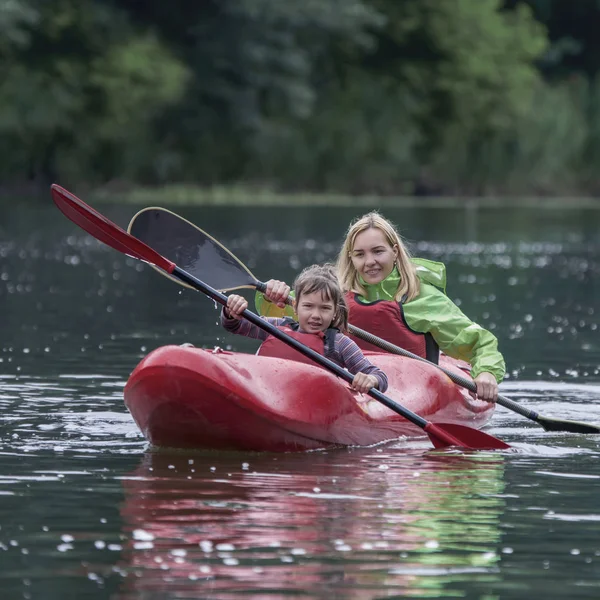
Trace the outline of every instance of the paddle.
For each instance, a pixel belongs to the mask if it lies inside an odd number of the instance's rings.
[[[210,283],[221,291],[243,288],[255,288],[262,292],[266,291],[266,284],[258,280],[240,260],[214,238],[189,221],[166,209],[153,207],[141,210],[131,220],[128,231],[138,239],[152,244],[163,256],[167,256],[194,275]],[[547,417],[526,408],[504,396],[498,395],[497,403],[539,424],[547,431],[560,431],[595,434],[600,433],[600,427],[586,423]],[[476,385],[473,381],[433,363],[400,347],[396,346],[350,324],[349,330],[353,335],[389,352],[429,363],[440,369],[455,383],[475,393]]]
[[[227,297],[160,254],[113,223],[65,189],[55,184],[51,188],[53,200],[57,206],[68,218],[94,237],[115,249],[133,257],[152,264],[225,306],[227,302]],[[511,447],[502,441],[486,433],[464,426],[453,424],[431,423],[380,392],[372,387],[369,395],[424,430],[436,448],[455,446],[471,449],[505,449]],[[297,341],[249,310],[242,313],[245,318],[349,383],[353,381],[353,376],[335,363]]]

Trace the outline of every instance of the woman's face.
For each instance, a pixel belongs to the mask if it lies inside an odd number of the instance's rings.
[[[356,236],[353,248],[351,252],[351,259],[355,268],[367,284],[377,284],[386,278],[393,270],[398,253],[398,246],[390,246],[383,232],[377,228],[370,228],[363,231]]]

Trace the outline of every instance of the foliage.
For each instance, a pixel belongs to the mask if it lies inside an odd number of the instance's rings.
[[[0,0],[0,180],[6,183],[36,182],[158,184],[177,182],[205,185],[244,183],[283,190],[316,190],[389,194],[424,194],[559,193],[596,190],[595,166],[600,154],[599,42],[593,25],[600,11],[600,2],[567,3],[557,0],[373,0],[214,0],[141,3],[129,0]]]
[[[12,60],[3,60],[0,81],[0,149],[4,172],[47,181],[62,176],[70,179],[111,176],[115,174],[102,159],[111,160],[117,146],[143,142],[134,135],[171,102],[178,100],[184,93],[186,70],[151,34],[137,34],[121,13],[97,3],[83,3],[76,0],[56,0],[52,4],[39,0],[21,4],[23,15],[29,15],[28,29],[20,29],[23,20],[15,21],[10,38],[19,40],[20,50]],[[4,58],[12,52],[6,49]]]

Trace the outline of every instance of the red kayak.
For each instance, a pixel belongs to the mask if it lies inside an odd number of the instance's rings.
[[[124,390],[125,403],[144,436],[155,446],[185,448],[263,451],[297,451],[343,445],[369,445],[403,436],[423,436],[422,430],[370,397],[352,391],[347,383],[322,368],[289,360],[238,353],[177,346],[166,346],[157,349],[144,358],[131,375]],[[369,359],[387,373],[389,381],[388,396],[431,422],[455,423],[481,429],[491,417],[495,404],[475,399],[465,390],[457,386],[442,372],[431,365],[401,356],[367,352]],[[465,374],[453,359],[442,355],[441,366]]]

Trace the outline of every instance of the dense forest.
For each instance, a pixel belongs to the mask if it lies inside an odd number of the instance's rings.
[[[333,191],[352,194],[419,195],[592,195],[600,192],[596,165],[600,156],[600,0],[211,0],[152,2],[133,0],[0,0],[0,184],[3,188],[56,181],[94,185],[159,185],[176,181],[201,186],[240,184],[283,191]]]

